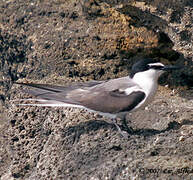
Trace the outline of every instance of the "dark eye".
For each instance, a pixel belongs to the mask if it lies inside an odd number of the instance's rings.
[[[151,66],[148,65],[146,66],[147,70],[151,69]]]

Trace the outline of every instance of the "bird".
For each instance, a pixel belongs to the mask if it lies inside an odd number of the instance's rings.
[[[26,83],[16,82],[16,84],[22,85],[31,87],[28,89],[24,89],[25,92],[32,95],[37,98],[28,100],[35,100],[37,103],[29,104],[25,103],[19,105],[46,106],[50,106],[71,107],[85,109],[89,111],[96,112],[111,119],[113,124],[115,125],[121,135],[126,138],[128,137],[128,132],[131,131],[132,133],[132,128],[128,127],[127,132],[122,130],[120,126],[117,123],[117,117],[121,116],[124,121],[127,113],[135,111],[143,108],[152,101],[156,93],[158,86],[158,78],[166,71],[177,70],[182,67],[171,65],[165,65],[150,58],[143,58],[136,62],[132,67],[129,75],[127,76],[114,79],[99,81],[94,80],[85,82],[81,82],[67,86],[61,86],[48,84],[44,84]]]

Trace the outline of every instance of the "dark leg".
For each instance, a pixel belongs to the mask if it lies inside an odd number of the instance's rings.
[[[117,123],[117,119],[115,118],[113,119],[112,120],[113,124],[115,125],[118,131],[121,135],[122,136],[124,137],[122,138],[128,139],[129,135],[126,131],[122,131],[118,124]]]
[[[126,114],[119,114],[119,116],[117,118],[113,119],[113,123],[116,127],[118,131],[124,138],[128,138],[129,134],[133,134],[134,130],[130,127],[128,127],[126,120]],[[122,123],[122,125],[124,130],[121,130],[120,126],[117,124],[117,119],[120,119]]]
[[[126,114],[125,114],[121,116],[121,118],[123,125],[124,129],[130,134],[131,134],[135,131],[130,127],[128,127],[126,120]]]

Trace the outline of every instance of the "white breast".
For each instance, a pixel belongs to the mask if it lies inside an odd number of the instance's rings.
[[[152,100],[156,93],[158,87],[158,83],[157,82],[160,75],[160,73],[158,71],[151,69],[150,70],[138,73],[137,72],[133,78],[133,81],[140,86],[140,87],[146,95],[145,99],[140,103],[138,105],[136,108],[141,108],[143,107]]]

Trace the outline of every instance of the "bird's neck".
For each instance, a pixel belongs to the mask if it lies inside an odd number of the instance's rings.
[[[138,73],[134,75],[133,80],[136,83],[143,89],[148,97],[150,96],[154,96],[155,93],[157,89],[158,85],[157,80],[158,82],[158,76],[152,76],[151,74],[143,73]]]

